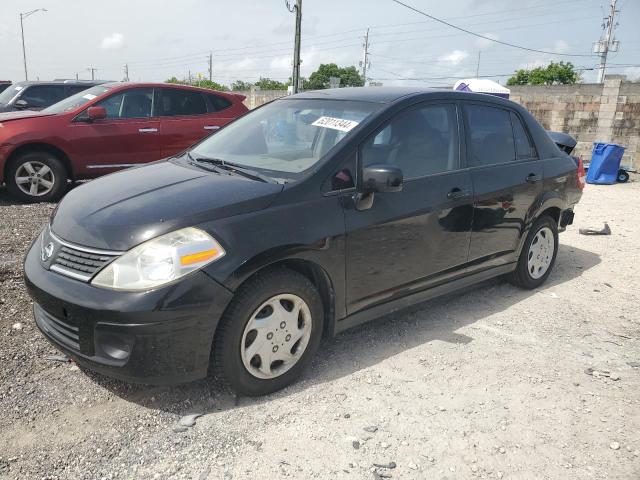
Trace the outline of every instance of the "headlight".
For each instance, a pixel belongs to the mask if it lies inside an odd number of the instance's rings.
[[[139,245],[118,258],[98,273],[91,283],[96,286],[116,290],[139,291],[147,290],[158,287],[171,282],[197,270],[217,260],[225,255],[225,251],[217,241],[205,232],[196,228],[189,227],[157,237]]]

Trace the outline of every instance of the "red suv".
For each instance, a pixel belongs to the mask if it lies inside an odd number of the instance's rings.
[[[110,83],[88,89],[39,112],[32,111],[0,113],[0,185],[4,181],[12,194],[26,201],[55,201],[65,193],[67,180],[92,178],[124,168],[150,162],[176,154],[249,110],[241,103],[245,96],[174,84]]]

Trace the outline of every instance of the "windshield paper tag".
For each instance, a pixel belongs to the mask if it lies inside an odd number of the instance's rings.
[[[355,121],[337,118],[323,116],[318,119],[311,124],[314,126],[333,129],[338,130],[344,132],[348,132],[355,128],[359,123]]]
[[[96,95],[90,94],[86,94],[82,96],[84,97],[83,98],[87,99],[88,100],[92,100],[96,98]]]

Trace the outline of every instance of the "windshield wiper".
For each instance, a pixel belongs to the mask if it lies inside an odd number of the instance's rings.
[[[193,157],[189,151],[188,155],[193,161],[200,163],[205,163],[213,165],[218,168],[232,173],[236,173],[249,178],[267,183],[273,183],[274,180],[253,170],[247,168],[218,158],[202,157]]]

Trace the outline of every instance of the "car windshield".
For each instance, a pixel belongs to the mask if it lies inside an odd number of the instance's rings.
[[[15,85],[11,85],[4,90],[4,91],[0,93],[0,104],[8,104],[24,87],[21,85],[17,84]]]
[[[110,90],[110,88],[106,86],[100,85],[80,92],[65,99],[43,110],[42,112],[54,114],[62,113],[74,110]]]
[[[201,158],[232,163],[247,168],[261,170],[268,175],[295,178],[318,163],[328,151],[342,141],[368,116],[381,107],[374,103],[351,101],[288,99],[273,102],[240,118],[193,148],[190,153],[193,158]]]

